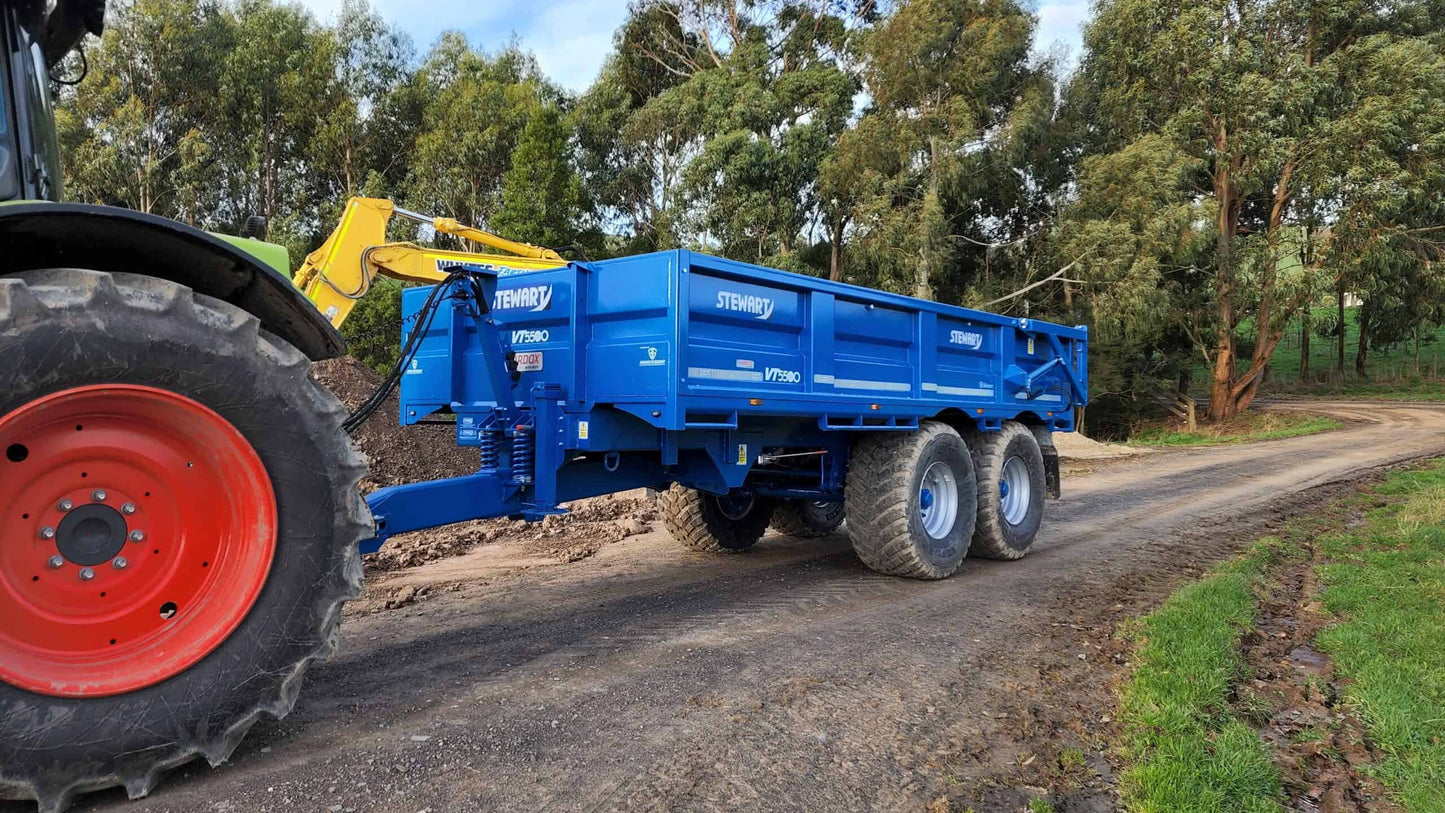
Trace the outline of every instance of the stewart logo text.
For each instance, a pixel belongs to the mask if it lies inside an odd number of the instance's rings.
[[[552,299],[553,290],[551,285],[536,285],[509,289],[500,289],[496,291],[493,304],[493,311],[521,310],[525,309],[534,312],[546,311]]]
[[[801,374],[797,371],[789,370],[773,367],[767,367],[765,373],[765,380],[769,382],[774,382],[790,384],[796,384],[801,382]]]
[[[748,295],[727,291],[718,291],[716,300],[715,309],[725,310],[749,314],[760,320],[767,320],[773,315],[775,304],[774,299],[752,295]]]
[[[975,350],[980,349],[983,343],[983,337],[980,333],[969,331],[953,330],[950,334],[950,343],[970,348]]]

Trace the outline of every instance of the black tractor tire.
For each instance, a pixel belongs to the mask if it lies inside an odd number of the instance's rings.
[[[772,529],[786,536],[801,539],[824,537],[836,532],[843,524],[845,517],[845,509],[842,502],[818,502],[788,499],[779,501],[773,514],[771,525]]]
[[[709,553],[742,553],[752,548],[766,532],[774,512],[775,502],[767,498],[753,497],[743,510],[727,510],[722,499],[717,496],[674,484],[659,496],[659,506],[664,526],[675,539],[696,550]]]
[[[0,680],[0,798],[36,800],[41,813],[64,811],[81,793],[122,785],[132,799],[146,796],[169,770],[202,756],[213,766],[224,762],[259,718],[282,718],[294,707],[306,668],[335,651],[343,603],[361,594],[362,568],[356,544],[373,533],[370,515],[357,490],[367,462],[340,426],[347,413],[338,400],[309,376],[310,360],[282,340],[261,330],[257,318],[231,305],[151,277],[56,268],[0,278],[0,409],[0,417],[47,394],[95,384],[132,384],[167,390],[207,406],[240,432],[259,457],[274,488],[277,510],[275,553],[257,597],[235,629],[194,665],[157,683],[113,696],[41,696]]]
[[[875,433],[857,440],[849,462],[845,499],[849,536],[860,559],[871,569],[888,575],[933,580],[946,578],[957,570],[967,553],[974,529],[976,493],[972,459],[963,438],[950,425],[925,421],[915,433]],[[953,499],[952,522],[943,522],[933,535],[925,523],[925,476],[936,476],[948,484],[948,494],[929,498],[929,511],[938,499]]]
[[[977,522],[969,554],[991,559],[1016,560],[1025,556],[1032,547],[1042,522],[1047,483],[1042,449],[1030,427],[1007,420],[997,432],[972,432],[968,437],[978,484]],[[1005,494],[1000,484],[1005,480],[1005,466],[1011,466],[1015,476],[1027,483],[1028,493],[1015,509],[1019,514],[1011,522],[1005,511]]]

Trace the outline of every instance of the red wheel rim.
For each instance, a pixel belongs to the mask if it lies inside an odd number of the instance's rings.
[[[276,547],[277,507],[270,479],[256,451],[234,426],[208,407],[178,394],[150,387],[109,384],[76,388],[37,399],[0,418],[0,676],[0,680],[36,693],[65,697],[109,696],[144,688],[181,673],[213,651],[243,621],[266,582]]]

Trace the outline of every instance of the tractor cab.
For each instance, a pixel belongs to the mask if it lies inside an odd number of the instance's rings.
[[[0,201],[10,200],[20,196],[20,187],[18,167],[19,159],[19,146],[15,124],[16,119],[9,65],[14,59],[0,59]],[[4,43],[4,47],[0,47],[0,52],[11,57],[15,52],[11,46],[14,11],[6,6],[0,6],[0,43]]]
[[[88,33],[100,33],[104,11],[104,0],[57,0],[53,4],[38,0],[0,0],[0,201],[16,199],[59,200],[61,195],[60,159],[50,91],[50,71]]]

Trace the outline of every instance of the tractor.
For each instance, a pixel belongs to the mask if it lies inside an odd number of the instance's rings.
[[[167,770],[200,756],[215,764],[225,760],[258,719],[283,715],[294,705],[307,666],[335,649],[342,605],[361,590],[362,568],[356,543],[374,532],[358,487],[366,462],[341,427],[347,410],[309,376],[311,362],[344,354],[346,345],[331,324],[289,280],[285,251],[252,239],[218,237],[160,217],[115,208],[64,203],[49,74],[85,35],[102,33],[104,0],[0,0],[0,354],[0,674],[0,798],[33,799],[45,813],[65,809],[79,793],[120,785],[134,798],[147,794]]]

